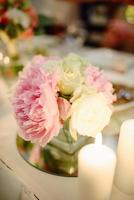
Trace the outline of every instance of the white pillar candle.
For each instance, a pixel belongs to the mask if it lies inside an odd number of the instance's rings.
[[[131,119],[124,122],[121,127],[119,139],[117,153],[117,165],[115,173],[115,178],[114,182],[117,187],[123,192],[129,194],[134,195],[134,119]]]
[[[102,136],[98,135],[98,137],[95,143],[96,144],[90,144],[85,146],[80,150],[79,155],[79,159],[78,157],[79,162],[78,166],[79,174],[78,180],[79,184],[79,189],[80,199],[83,200],[109,200],[111,192],[115,167],[116,163],[116,158],[115,154],[112,149],[104,145],[102,145],[100,141]]]

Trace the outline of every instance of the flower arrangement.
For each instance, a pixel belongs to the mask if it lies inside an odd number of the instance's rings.
[[[14,78],[23,67],[22,59],[17,42],[18,39],[24,39],[22,40],[32,37],[34,33],[34,31],[38,24],[38,16],[35,9],[31,6],[30,0],[0,0],[0,43],[2,47],[0,52],[1,56],[0,69],[0,73],[7,79]]]
[[[21,35],[23,37],[27,37],[32,35],[33,34],[33,30],[38,24],[38,16],[34,8],[31,6],[30,1],[24,0],[0,0],[0,30],[5,31],[5,32],[8,36],[10,39],[16,38]]]
[[[57,136],[60,130],[68,120],[69,126],[69,130],[72,138],[77,139],[77,135],[81,135],[95,137],[98,132],[99,132],[109,123],[112,112],[112,104],[116,97],[113,93],[114,91],[112,85],[105,77],[102,71],[88,63],[86,60],[75,54],[70,54],[62,59],[58,57],[44,57],[40,55],[34,57],[32,61],[25,67],[21,73],[16,86],[12,100],[13,110],[20,130],[19,133],[24,140],[44,146],[53,139],[53,137]]]
[[[16,57],[15,58],[19,56],[16,47],[16,39],[20,38],[23,39],[33,36],[34,30],[34,28],[36,28],[38,24],[38,16],[35,9],[32,7],[29,0],[0,0],[0,38],[4,45],[5,45],[7,53],[12,58]]]

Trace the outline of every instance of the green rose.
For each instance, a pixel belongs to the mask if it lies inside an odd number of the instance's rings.
[[[59,85],[60,92],[65,95],[69,95],[73,93],[77,87],[79,87],[84,81],[83,73],[83,69],[85,68],[87,64],[86,60],[75,54],[70,54],[64,58],[62,62],[61,69],[61,77]]]

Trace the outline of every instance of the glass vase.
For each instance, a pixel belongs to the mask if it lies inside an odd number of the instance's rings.
[[[81,147],[94,141],[94,140],[95,139],[82,136],[78,136],[78,137],[77,141],[74,141],[70,134],[68,130],[63,128],[60,132],[57,137],[54,138],[51,142],[47,144],[44,148],[36,144],[32,144],[31,142],[24,141],[23,139],[18,136],[17,137],[17,145],[19,152],[24,159],[30,164],[40,170],[47,172],[51,174],[60,175],[58,176],[76,177],[77,175],[77,167],[78,153]]]

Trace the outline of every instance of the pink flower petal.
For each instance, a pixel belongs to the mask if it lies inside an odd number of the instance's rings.
[[[16,119],[20,128],[20,134],[25,140],[29,140],[32,142],[36,142],[43,146],[47,144],[52,138],[58,134],[61,127],[58,104],[57,103],[57,85],[58,77],[56,72],[50,73],[46,72],[42,67],[46,62],[46,58],[40,56],[36,56],[33,60],[23,71],[19,79],[15,92],[12,103],[15,114]]]

